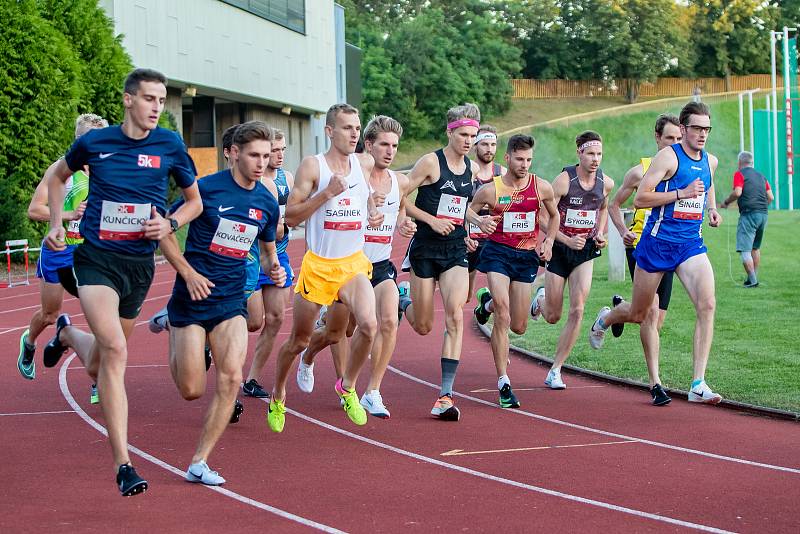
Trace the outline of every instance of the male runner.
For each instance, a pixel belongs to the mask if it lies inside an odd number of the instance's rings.
[[[190,224],[186,242],[186,251],[182,255],[176,238],[172,234],[161,242],[162,251],[177,272],[173,293],[168,305],[170,333],[170,371],[181,394],[187,401],[199,398],[206,389],[206,375],[202,354],[208,335],[216,370],[216,388],[207,412],[198,445],[185,476],[187,481],[213,485],[221,485],[226,480],[208,466],[207,458],[229,422],[231,401],[235,400],[241,380],[247,349],[246,305],[241,293],[246,276],[246,257],[254,241],[258,240],[263,250],[261,257],[266,271],[281,285],[286,279],[275,250],[275,232],[280,216],[276,198],[259,183],[269,161],[271,148],[271,130],[264,122],[252,121],[238,126],[234,135],[230,168],[203,178],[198,182],[204,208],[202,214]]]
[[[594,258],[600,257],[601,249],[607,244],[603,230],[606,226],[608,196],[614,185],[614,181],[599,169],[603,154],[601,136],[594,131],[585,131],[575,138],[579,164],[566,167],[553,181],[554,198],[560,215],[558,232],[552,250],[552,257],[547,263],[547,273],[544,286],[537,291],[530,312],[535,321],[542,314],[548,323],[555,324],[561,319],[565,286],[569,284],[569,310],[568,319],[559,338],[553,363],[544,383],[552,389],[566,389],[561,376],[561,367],[569,355],[576,341],[583,316],[585,302],[591,287]]]
[[[117,484],[122,496],[134,495],[147,490],[147,484],[131,466],[127,448],[128,403],[124,383],[128,340],[155,272],[153,253],[159,241],[196,217],[203,207],[195,180],[196,170],[179,135],[156,126],[166,100],[166,78],[158,71],[137,68],[126,77],[123,98],[125,114],[122,125],[90,131],[76,140],[64,159],[48,172],[51,228],[45,239],[45,245],[56,252],[66,249],[62,210],[66,180],[75,172],[88,164],[91,174],[87,204],[79,230],[85,241],[75,249],[73,269],[77,282],[81,306],[92,334],[87,334],[71,326],[68,315],[62,314],[56,322],[56,334],[44,350],[44,366],[53,367],[69,346],[75,350],[90,376],[96,380],[117,473]],[[170,174],[182,189],[186,203],[168,219],[163,218]]]
[[[430,413],[443,420],[456,421],[460,418],[460,412],[453,402],[453,385],[461,353],[463,330],[463,306],[467,301],[469,284],[465,222],[469,199],[472,194],[472,178],[478,171],[478,165],[467,158],[467,154],[474,143],[479,127],[480,111],[473,103],[450,108],[447,113],[447,146],[424,156],[415,164],[409,176],[409,188],[406,197],[416,190],[415,203],[407,202],[407,214],[415,219],[418,229],[410,245],[403,268],[411,271],[410,281],[399,284],[400,296],[400,311],[404,312],[413,329],[420,335],[426,335],[431,331],[433,323],[433,302],[435,287],[438,282],[444,306],[446,328],[441,354],[442,383],[438,398]],[[488,235],[494,231],[496,223],[489,215],[480,218],[479,228]]]
[[[478,171],[473,178],[473,196],[482,185],[492,182],[495,177],[504,175],[507,171],[505,167],[495,162],[497,147],[497,131],[495,127],[487,124],[481,124],[473,148],[475,155],[475,162],[478,166]],[[476,267],[479,260],[481,251],[488,235],[483,233],[477,225],[469,223],[468,262],[469,279],[468,300],[473,293],[475,276],[477,272]],[[485,210],[478,215],[487,215],[489,210]]]
[[[601,310],[589,333],[589,340],[592,348],[601,348],[605,331],[611,325],[622,322],[642,323],[647,316],[664,273],[674,271],[684,286],[695,307],[697,317],[693,345],[693,380],[688,397],[689,402],[716,404],[722,400],[721,395],[714,393],[706,383],[704,377],[712,342],[715,305],[714,275],[702,237],[703,212],[708,209],[710,226],[718,227],[722,220],[715,207],[716,203],[713,176],[718,164],[717,158],[704,150],[711,127],[710,110],[704,103],[690,102],[683,107],[679,116],[682,136],[681,142],[661,150],[654,158],[637,191],[634,201],[635,208],[652,208],[635,252],[636,266],[631,303],[623,303],[611,310],[606,307]]]
[[[399,297],[396,284],[397,270],[391,259],[393,236],[396,228],[405,237],[411,237],[416,229],[415,223],[405,216],[405,192],[408,186],[408,179],[404,174],[392,172],[389,168],[396,154],[402,131],[401,124],[389,116],[374,116],[364,130],[365,151],[374,158],[375,163],[369,178],[370,187],[378,209],[384,216],[383,224],[378,227],[368,227],[365,234],[364,252],[372,264],[372,284],[375,293],[378,329],[371,350],[371,372],[368,386],[360,402],[370,415],[389,419],[390,413],[383,401],[380,391],[380,386],[394,349],[396,340]],[[339,314],[350,315],[345,306],[335,303],[327,313],[325,326],[314,331],[308,349],[303,353],[297,375],[298,385],[304,392],[312,392],[314,383],[313,374],[314,357],[326,346],[330,345],[338,376],[344,366],[347,345],[345,332],[332,333],[327,325],[330,319],[334,325],[344,321],[337,320]]]
[[[535,278],[540,258],[549,260],[558,226],[553,223],[559,216],[555,205],[552,187],[548,182],[529,172],[533,157],[534,139],[526,135],[514,135],[509,139],[505,158],[508,168],[506,172],[478,190],[470,206],[469,218],[477,219],[476,214],[488,207],[491,216],[498,218],[497,228],[489,236],[477,267],[487,275],[488,287],[478,291],[478,305],[474,311],[477,321],[484,325],[493,311],[495,316],[491,337],[491,345],[498,377],[499,403],[502,408],[519,408],[520,404],[513,392],[507,370],[509,351],[508,328],[521,336],[526,330],[530,307],[531,284]],[[537,241],[539,230],[539,214],[544,207],[550,219],[546,238],[539,243],[537,255]]]
[[[344,410],[353,423],[365,425],[367,416],[355,390],[356,379],[367,357],[377,330],[374,293],[370,284],[371,264],[362,251],[366,225],[380,226],[384,217],[374,206],[366,178],[371,173],[374,163],[372,156],[355,153],[361,127],[357,109],[347,104],[334,104],[327,112],[325,130],[332,144],[326,153],[304,158],[297,172],[294,185],[286,205],[285,222],[290,227],[306,221],[306,241],[308,249],[303,259],[295,290],[293,326],[289,339],[281,346],[277,358],[275,383],[267,417],[269,427],[275,432],[282,432],[285,422],[286,382],[293,363],[298,354],[307,347],[321,306],[327,306],[338,300],[348,307],[358,326],[343,375],[335,384],[335,390],[344,402]],[[345,325],[335,322],[330,325],[332,332],[346,327],[346,316]]]
[[[263,389],[258,380],[271,353],[275,339],[283,323],[285,309],[290,299],[292,282],[294,278],[287,251],[290,236],[289,229],[283,221],[286,203],[294,183],[294,176],[283,168],[284,155],[286,148],[285,134],[280,130],[273,130],[272,148],[268,165],[261,182],[274,188],[280,209],[281,215],[278,231],[277,254],[281,265],[286,273],[286,282],[282,285],[277,285],[268,277],[262,273],[259,274],[260,295],[254,298],[261,302],[259,310],[263,316],[263,328],[256,342],[254,357],[246,380],[242,387],[243,393],[247,396],[262,398],[269,397],[269,393]]]
[[[640,325],[640,337],[648,370],[653,405],[660,406],[668,404],[671,400],[661,384],[659,373],[659,356],[660,344],[659,333],[664,322],[671,297],[673,272],[665,273],[660,283],[650,312]],[[638,188],[644,174],[651,164],[651,158],[642,158],[641,162],[627,172],[620,187],[609,204],[609,216],[619,232],[626,247],[626,255],[632,280],[635,275],[635,248],[641,236],[643,227],[650,212],[649,208],[635,210],[630,228],[626,228],[620,207]],[[660,115],[655,124],[655,140],[659,151],[680,141],[681,137],[679,118],[671,114]],[[612,332],[616,338],[622,334],[624,323],[618,323],[612,326]],[[611,300],[614,307],[622,302],[622,298],[616,294]]]
[[[77,296],[77,292],[71,272],[75,247],[83,241],[79,229],[79,223],[85,209],[88,190],[88,176],[84,170],[77,170],[67,181],[65,185],[66,194],[63,207],[62,218],[67,227],[65,239],[66,247],[63,252],[55,252],[43,245],[37,265],[37,276],[40,280],[40,309],[32,316],[29,327],[20,335],[20,349],[17,363],[18,369],[24,378],[33,380],[36,375],[34,355],[36,338],[44,329],[55,323],[63,301],[65,287],[70,294]],[[50,212],[48,205],[48,185],[46,180],[42,179],[36,188],[28,209],[29,218],[35,221],[50,221]],[[82,114],[75,121],[75,135],[76,139],[91,129],[108,127],[107,120],[93,114]],[[98,402],[94,386],[91,398],[92,403]]]

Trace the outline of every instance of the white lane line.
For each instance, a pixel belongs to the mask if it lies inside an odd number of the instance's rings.
[[[552,389],[547,386],[535,386],[528,388],[514,388],[513,391],[530,391],[547,390]],[[481,388],[475,390],[471,390],[470,393],[489,393],[498,394],[498,389]],[[570,386],[570,390],[576,389],[595,388],[604,388],[608,386],[602,385],[584,385],[582,386]]]
[[[342,533],[343,531],[285,511],[218,486],[202,486],[207,489],[221,494],[245,504],[274,514],[283,518],[324,532],[335,533]],[[61,366],[59,372],[59,384],[63,396],[78,415],[88,424],[107,438],[107,431],[103,426],[89,416],[76,402],[69,389],[67,382],[67,372],[70,363],[75,357],[74,352]],[[134,446],[129,444],[128,448],[131,452],[152,463],[182,478],[184,477],[185,472]]]
[[[303,420],[339,434],[407,457],[444,468],[480,478],[530,491],[631,515],[638,517],[693,529],[708,532],[731,534],[730,531],[634,509],[532,485],[517,481],[508,479],[446,462],[409,451],[350,432],[288,408],[285,411]]]
[[[515,448],[488,450],[470,451],[466,451],[462,449],[454,449],[441,453],[440,456],[455,456],[478,455],[504,453],[521,452],[556,449],[567,448],[578,448],[613,445],[632,443],[637,443],[636,441],[626,440],[618,441],[594,443],[563,445],[556,445]]]
[[[697,450],[655,441],[602,430],[586,426],[568,422],[518,409],[514,410],[504,410],[505,413],[520,415],[568,427],[624,440],[629,440],[653,446],[715,459],[778,471],[800,474],[800,469],[781,466],[759,462]],[[439,390],[440,386],[426,381],[398,369],[390,365],[388,369],[397,374],[417,383]],[[496,403],[461,393],[454,392],[455,396],[463,398],[498,409],[502,409]]]
[[[50,411],[28,412],[1,413],[0,412],[0,416],[17,416],[38,415],[61,414],[71,413],[75,413],[74,410],[61,410],[59,411]]]

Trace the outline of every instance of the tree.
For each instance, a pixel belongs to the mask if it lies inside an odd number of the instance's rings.
[[[33,0],[20,0],[12,2],[0,2],[0,82],[0,174],[3,178],[0,182],[0,240],[26,238],[34,242],[41,236],[41,229],[28,220],[26,210],[32,193],[47,166],[61,155],[74,136],[74,120],[82,93],[78,79],[81,70],[67,40],[48,23],[40,18]]]

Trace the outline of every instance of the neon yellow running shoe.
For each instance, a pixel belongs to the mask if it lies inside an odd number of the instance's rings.
[[[273,432],[279,433],[283,431],[285,423],[285,407],[284,402],[273,398],[269,404],[267,419],[268,425]]]
[[[359,403],[359,398],[354,388],[348,389],[344,389],[341,378],[336,381],[335,390],[344,403],[343,408],[348,417],[357,425],[365,425],[367,421],[367,413],[363,406]]]

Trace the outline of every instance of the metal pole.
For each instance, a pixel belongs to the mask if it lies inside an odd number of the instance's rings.
[[[749,112],[749,119],[750,151],[754,158],[754,124],[753,99],[753,95],[754,91],[750,91],[748,94]],[[754,163],[755,165],[755,158]]]
[[[743,111],[743,94],[739,92],[738,96],[739,112],[739,152],[744,151],[744,127],[743,120],[744,122]]]
[[[771,95],[767,93],[766,98],[767,138],[767,154],[769,155],[772,149],[771,126],[772,112],[771,99]],[[775,189],[775,172],[772,163],[772,158],[768,156],[768,163],[769,175],[773,185],[773,189]]]
[[[786,135],[787,143],[786,152],[787,164],[788,204],[789,209],[793,211],[793,193],[792,189],[793,175],[793,133],[792,114],[789,61],[789,31],[788,27],[783,27],[784,75],[784,80],[786,119]]]
[[[776,70],[776,34],[779,32],[770,31],[771,53],[771,74],[772,102],[773,106],[772,111],[771,131],[773,163],[774,171],[773,178],[774,182],[773,186],[775,193],[775,210],[780,209],[779,164],[778,131],[777,120],[778,122],[778,110]]]

